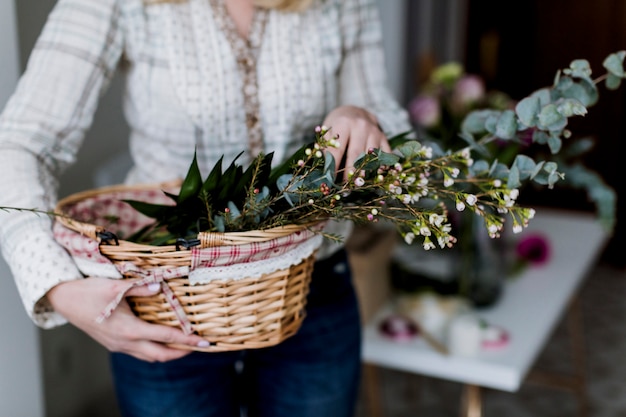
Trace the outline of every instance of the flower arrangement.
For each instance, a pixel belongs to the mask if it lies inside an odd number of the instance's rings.
[[[624,67],[625,50],[608,55],[604,62],[607,74],[592,80],[590,65],[586,60],[574,60],[568,68],[558,72],[553,85],[536,91],[513,106],[500,95],[499,105],[480,109],[464,106],[482,95],[476,80],[458,79],[459,71],[440,70],[442,85],[457,86],[459,94],[449,102],[450,114],[460,114],[457,133],[457,123],[440,123],[440,127],[452,125],[449,142],[438,144],[433,135],[427,135],[418,141],[408,132],[391,138],[392,153],[371,148],[359,158],[343,183],[344,171],[336,169],[336,163],[326,148],[337,145],[339,138],[332,136],[329,127],[316,127],[314,143],[304,146],[279,166],[272,167],[272,154],[260,155],[245,169],[235,160],[223,171],[221,159],[204,180],[194,158],[178,194],[165,193],[173,204],[158,204],[128,200],[132,207],[156,221],[127,239],[152,244],[169,244],[179,238],[187,238],[206,231],[219,232],[261,230],[289,224],[310,224],[332,219],[365,223],[383,221],[392,223],[408,243],[418,240],[426,250],[453,246],[456,241],[448,218],[449,210],[468,211],[482,218],[490,237],[499,237],[506,220],[515,232],[520,232],[534,215],[534,209],[516,205],[522,184],[533,183],[551,188],[566,177],[555,160],[535,158],[515,150],[506,160],[498,158],[503,153],[490,154],[489,148],[506,142],[518,146],[527,142],[548,146],[552,155],[557,155],[572,134],[567,128],[569,118],[583,115],[598,99],[597,84],[603,81],[608,88],[617,89],[625,75]],[[463,139],[463,146],[457,145],[456,138]],[[474,159],[475,152],[485,157]]]
[[[222,232],[260,230],[291,224],[313,224],[330,219],[354,221],[358,224],[382,221],[393,223],[408,243],[419,237],[425,249],[452,246],[456,240],[450,233],[445,201],[452,201],[459,207],[466,204],[475,208],[488,221],[490,233],[497,235],[505,222],[500,214],[507,212],[516,228],[521,230],[535,214],[533,209],[515,206],[518,190],[507,188],[505,182],[486,174],[469,177],[464,175],[471,163],[469,148],[434,157],[432,148],[408,139],[404,133],[390,139],[393,152],[370,149],[356,161],[345,182],[338,182],[336,178],[344,172],[337,169],[333,157],[323,151],[330,146],[338,146],[338,137],[329,137],[329,127],[317,127],[315,143],[304,146],[281,165],[271,167],[272,154],[260,155],[245,169],[234,161],[223,171],[221,161],[214,166],[210,174],[204,180],[194,159],[177,195],[167,194],[175,204],[155,204],[133,200],[124,200],[140,212],[154,218],[154,222],[127,240],[155,244],[170,244],[180,237],[186,238],[208,231]],[[548,177],[552,171],[538,170],[536,178]],[[326,235],[335,240],[339,236]]]
[[[478,75],[466,73],[463,67],[457,62],[449,62],[434,69],[424,86],[408,105],[409,113],[422,142],[443,149],[457,149],[473,142],[476,135],[492,135],[494,140],[475,147],[481,165],[501,162],[508,164],[520,155],[551,161],[557,164],[562,175],[560,186],[584,189],[588,197],[596,206],[598,218],[607,231],[612,231],[615,223],[616,194],[597,173],[584,166],[580,158],[594,146],[592,138],[574,138],[567,128],[567,118],[578,112],[582,115],[599,100],[596,84],[606,79],[608,89],[619,87],[621,53],[609,55],[603,63],[609,72],[595,81],[591,79],[591,70],[586,60],[573,61],[568,69],[559,72],[552,87],[539,90],[518,103],[503,91],[487,90],[483,79]],[[499,116],[511,117],[512,111],[517,119],[516,127]],[[539,100],[542,111],[534,114],[530,107],[537,106],[535,100]],[[491,119],[492,129],[484,129],[486,119]],[[496,126],[496,119],[508,125]]]

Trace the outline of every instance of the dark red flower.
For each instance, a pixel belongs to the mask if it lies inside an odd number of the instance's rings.
[[[516,252],[519,259],[534,265],[540,265],[545,263],[549,260],[550,254],[550,247],[548,239],[543,234],[533,234],[524,237],[517,243]]]

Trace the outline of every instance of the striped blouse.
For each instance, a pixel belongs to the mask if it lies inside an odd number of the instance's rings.
[[[0,163],[6,174],[0,177],[0,206],[52,209],[56,201],[59,175],[75,160],[101,96],[116,71],[124,71],[127,86],[122,105],[131,130],[130,147],[135,164],[126,181],[132,183],[165,181],[184,176],[196,149],[201,170],[207,173],[221,155],[228,162],[245,149],[248,160],[258,152],[274,152],[275,162],[293,153],[332,109],[343,104],[359,105],[374,113],[385,131],[391,135],[409,129],[407,115],[387,91],[378,10],[374,0],[317,0],[306,12],[257,11],[250,36],[247,40],[234,35],[234,27],[224,9],[223,0],[191,0],[163,3],[140,0],[58,0],[37,42],[15,92],[0,117]],[[56,284],[82,277],[74,262],[52,237],[49,218],[28,213],[2,212],[0,222],[0,247],[9,265],[25,307],[36,324],[47,329],[67,322],[52,310],[44,295]]]

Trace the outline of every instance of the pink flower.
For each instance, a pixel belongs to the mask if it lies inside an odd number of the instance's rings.
[[[461,106],[466,106],[476,102],[484,98],[485,94],[485,86],[483,80],[478,76],[469,74],[471,75],[465,75],[455,84],[453,94],[453,102]]]
[[[550,246],[547,238],[540,234],[536,234],[532,235],[528,235],[519,241],[516,247],[517,256],[522,260],[534,265],[540,265],[544,264],[549,260],[550,254]]]
[[[409,104],[409,111],[412,121],[425,128],[433,127],[439,123],[441,118],[441,113],[439,100],[436,97],[422,94],[414,98]]]

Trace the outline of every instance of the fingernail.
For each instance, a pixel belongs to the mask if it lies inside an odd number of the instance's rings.
[[[204,348],[209,347],[211,345],[209,341],[203,340],[197,343],[197,347]]]
[[[148,290],[152,292],[156,292],[160,290],[160,284],[158,283],[152,283],[148,285]]]

